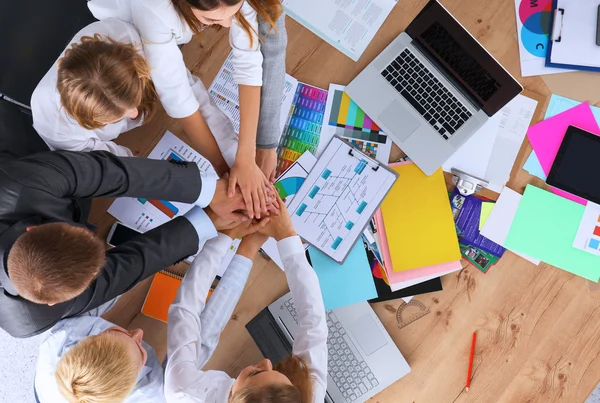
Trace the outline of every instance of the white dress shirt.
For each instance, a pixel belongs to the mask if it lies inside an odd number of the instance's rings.
[[[98,129],[88,130],[80,126],[75,119],[69,116],[61,105],[60,98],[57,88],[58,59],[40,82],[33,93],[31,102],[34,127],[51,149],[79,151],[105,150],[120,156],[132,156],[131,150],[112,141],[123,133],[143,124],[142,120],[136,121],[126,118]],[[210,129],[228,166],[233,165],[237,151],[237,137],[230,121],[218,108],[208,93],[201,80],[194,76],[183,66],[182,77],[186,84],[185,89],[193,99],[194,111],[199,109]],[[93,36],[97,34],[110,37],[119,42],[136,45],[140,54],[152,65],[147,53],[142,48],[142,40],[136,28],[131,24],[115,18],[110,18],[90,24],[77,33],[65,50],[85,36]],[[182,59],[181,53],[176,46],[178,59]],[[64,50],[59,59],[64,57]],[[159,86],[155,83],[157,91]]]
[[[40,347],[35,378],[35,390],[41,403],[64,403],[68,402],[60,392],[55,377],[56,368],[62,356],[78,343],[88,337],[99,334],[116,325],[99,317],[114,305],[116,299],[106,304],[81,316],[61,320],[45,334],[45,338]],[[159,363],[153,349],[146,342],[141,343],[147,354],[147,361],[138,376],[137,382],[133,391],[123,402],[127,403],[160,403],[165,401],[163,391],[163,369]]]
[[[134,24],[142,37],[146,57],[151,68],[152,78],[162,103],[168,115],[174,118],[188,117],[198,110],[198,104],[187,77],[185,65],[182,54],[178,46],[189,42],[194,35],[188,24],[179,15],[170,0],[89,0],[88,6],[94,16],[100,20],[115,17]],[[250,38],[235,18],[230,29],[230,43],[233,51],[234,79],[238,84],[256,86],[262,86],[262,65],[263,59],[258,38],[258,21],[256,11],[246,2],[242,5],[241,13],[254,29],[252,45],[250,47]]]
[[[226,235],[220,235],[207,242],[203,250],[190,267],[181,285],[177,296],[169,311],[168,338],[168,361],[165,373],[165,396],[168,403],[181,402],[227,403],[234,380],[222,371],[201,371],[217,346],[220,334],[228,321],[238,301],[251,268],[252,262],[237,254],[207,304],[197,296],[206,295],[231,241]],[[278,245],[285,271],[298,314],[298,334],[294,335],[293,353],[306,360],[314,387],[313,402],[323,403],[326,391],[327,369],[327,330],[324,306],[317,276],[305,258],[305,252],[299,237],[295,236],[280,241]]]

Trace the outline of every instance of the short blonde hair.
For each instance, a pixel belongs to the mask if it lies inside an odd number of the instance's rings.
[[[135,386],[139,372],[139,366],[132,359],[127,345],[121,340],[110,333],[106,332],[86,338],[66,353],[59,362],[56,371],[55,376],[60,392],[71,403],[110,403],[123,402],[131,393]]]

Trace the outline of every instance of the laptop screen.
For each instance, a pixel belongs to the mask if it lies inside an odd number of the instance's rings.
[[[421,50],[432,59],[438,68],[465,90],[473,102],[480,107],[489,116],[493,115],[513,98],[522,91],[522,87],[461,25],[444,7],[435,0],[431,0],[408,26],[406,31]]]

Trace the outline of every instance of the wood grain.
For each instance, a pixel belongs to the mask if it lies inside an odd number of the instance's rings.
[[[401,300],[379,303],[372,306],[412,368],[411,373],[370,400],[383,403],[548,402],[582,403],[600,379],[600,303],[596,287],[589,287],[585,280],[545,264],[536,266],[508,252],[485,276],[465,262],[463,271],[443,277],[444,291],[415,297],[431,309],[431,313],[402,329],[397,328],[395,314]],[[287,71],[301,81],[324,88],[330,83],[347,84],[396,36],[401,32],[427,1],[404,0],[399,2],[360,60],[354,63],[291,19],[287,19],[288,34]],[[521,78],[520,74],[514,10],[512,2],[505,0],[474,1],[470,0],[442,0],[444,4],[463,24],[528,90],[526,94],[540,100],[536,119],[543,117],[550,91],[540,77]],[[256,313],[287,291],[285,276],[274,264],[258,256],[243,295],[222,336],[219,346],[206,368],[226,370],[231,376],[236,376],[242,368],[263,358],[243,327]],[[187,66],[209,86],[229,51],[226,30],[209,30],[200,38],[196,38],[182,49]],[[166,345],[166,325],[138,313],[150,283],[146,281],[127,294],[107,317],[124,326],[144,328],[146,340],[154,346],[160,359],[164,356]],[[136,155],[147,155],[167,128],[186,140],[178,124],[161,111],[151,123],[119,138],[117,142],[130,146]],[[516,160],[509,186],[520,193],[528,182],[543,187],[543,182],[520,169],[531,149],[526,140]],[[114,219],[105,212],[111,200],[96,200],[91,220],[98,225],[98,233],[104,237]],[[463,391],[472,331],[478,332],[474,370],[470,393]],[[571,76],[555,75],[551,80],[554,85],[570,88]],[[597,103],[599,97],[584,93],[569,96]],[[495,199],[498,195],[489,191],[486,195]]]

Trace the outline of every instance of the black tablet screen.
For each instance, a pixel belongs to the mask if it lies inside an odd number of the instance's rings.
[[[568,129],[547,179],[547,183],[553,186],[592,201],[596,203],[600,203],[600,182],[599,178],[600,168],[600,137],[578,128],[570,126]]]

